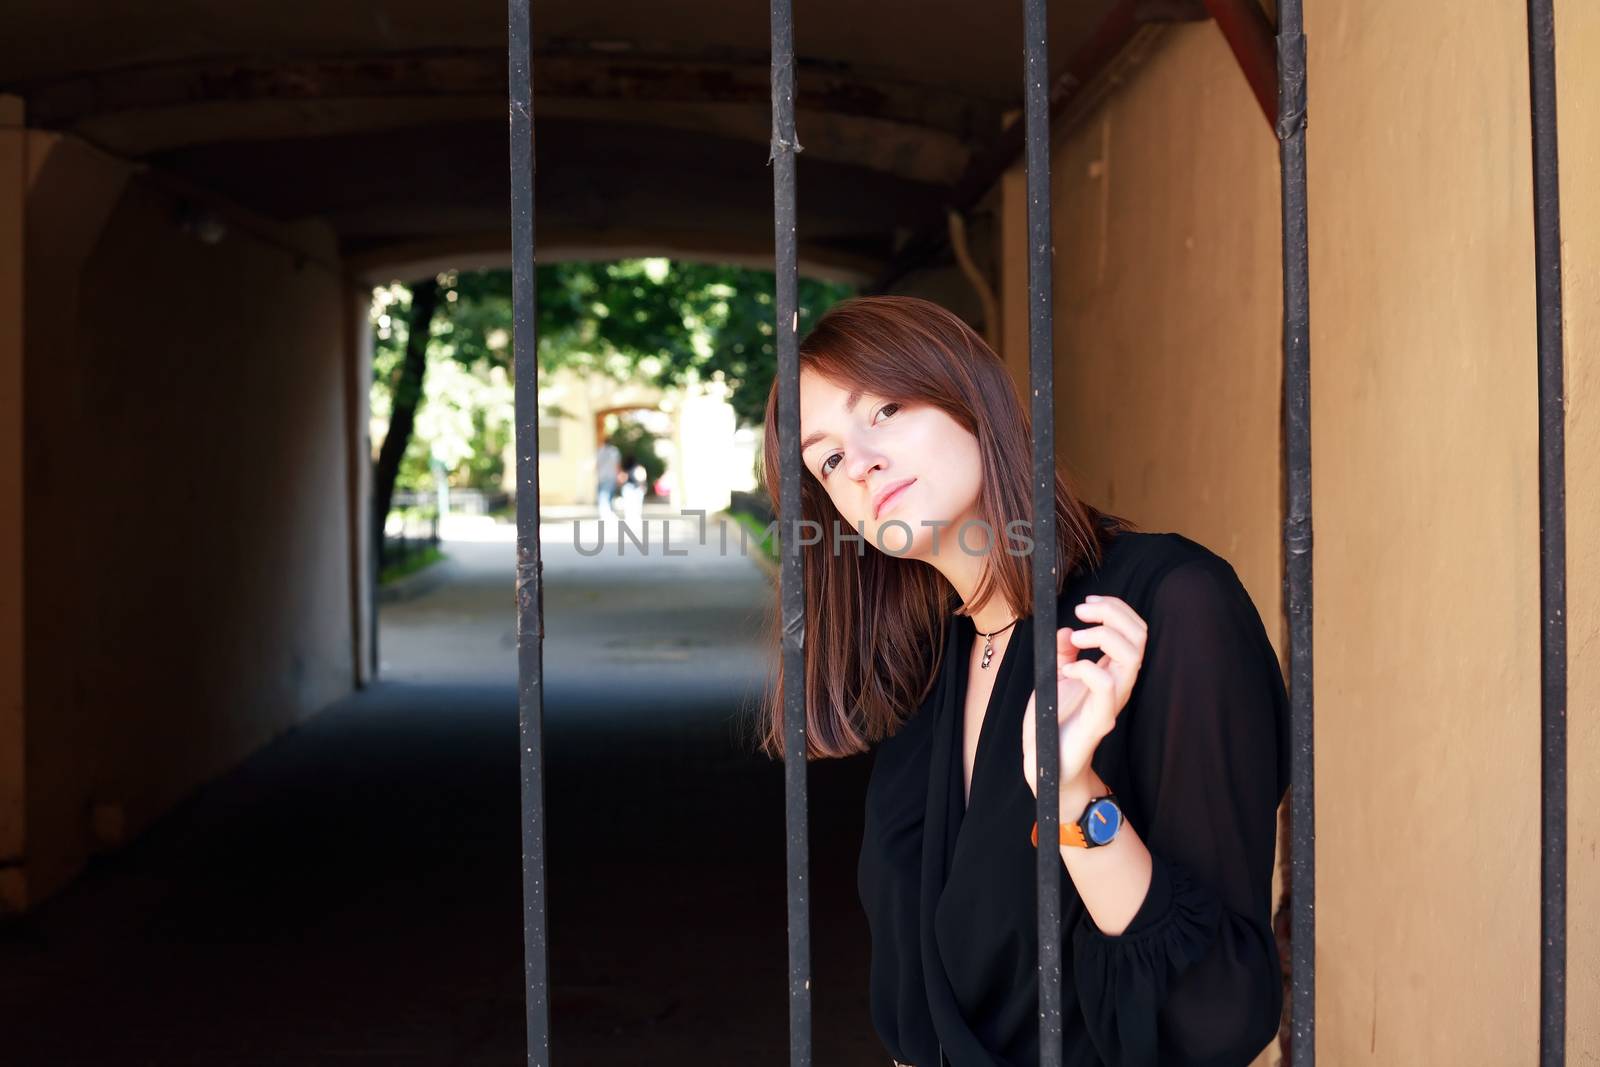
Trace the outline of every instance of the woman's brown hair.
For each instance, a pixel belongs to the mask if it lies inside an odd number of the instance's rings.
[[[1021,519],[1032,534],[1032,436],[1028,413],[1003,362],[961,318],[935,303],[907,296],[875,296],[844,300],[823,315],[799,345],[799,365],[841,386],[892,400],[934,404],[976,437],[981,459],[981,486],[977,510],[995,540],[972,604],[981,604],[997,590],[1024,614],[1033,611],[1029,557],[1002,548],[1008,523]],[[840,757],[862,752],[895,731],[925,697],[937,673],[950,614],[970,614],[942,573],[924,562],[868,548],[859,555],[848,541],[836,552],[831,533],[801,548],[805,564],[805,671],[807,756]],[[1058,595],[1066,576],[1082,565],[1097,566],[1106,540],[1130,524],[1081,502],[1058,471],[1055,488]],[[761,746],[768,754],[783,755],[781,627],[775,618],[768,627],[777,667],[761,712]],[[801,473],[802,518],[819,523],[823,531],[854,531],[808,468]],[[766,406],[763,464],[765,480],[782,531],[776,385],[775,381]]]

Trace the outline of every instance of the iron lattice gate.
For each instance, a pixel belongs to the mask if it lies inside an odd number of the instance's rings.
[[[1290,1004],[1294,1067],[1313,1067],[1315,1050],[1315,920],[1309,283],[1306,179],[1307,53],[1301,0],[1279,0],[1276,45],[1278,107],[1274,129],[1280,143],[1283,269],[1283,429],[1286,473],[1284,605],[1289,622],[1292,753],[1290,886],[1292,895]],[[1564,389],[1553,0],[1528,0],[1535,207],[1540,435],[1541,665],[1541,911],[1540,1064],[1564,1064],[1565,1014],[1566,703]],[[543,600],[539,535],[535,311],[535,167],[530,0],[509,0],[509,112],[517,452],[517,600],[527,1054],[532,1067],[550,1064],[543,757]],[[1033,620],[1039,798],[1051,797],[1060,770],[1054,727],[1054,448],[1049,101],[1046,0],[1023,0],[1030,388],[1034,435]],[[792,525],[800,515],[795,159],[797,154],[792,0],[771,0],[775,303],[782,466],[779,507]],[[799,537],[781,537],[782,656],[789,685],[783,695],[788,876],[790,1056],[793,1067],[812,1064],[808,843],[802,645],[805,615]],[[1058,1067],[1061,1035],[1058,856],[1041,848],[1038,873],[1041,1050],[1043,1067]],[[1037,813],[1040,838],[1056,838],[1057,807],[1041,799]],[[1205,0],[1220,23],[1234,4]]]

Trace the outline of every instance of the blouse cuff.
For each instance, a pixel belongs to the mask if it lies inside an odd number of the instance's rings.
[[[1152,854],[1152,878],[1147,897],[1123,934],[1111,937],[1098,930],[1086,908],[1073,932],[1074,972],[1089,1028],[1103,1061],[1125,1067],[1155,1067],[1160,1060],[1156,1023],[1168,999],[1171,983],[1208,953],[1220,935],[1221,903],[1213,889],[1193,879],[1182,867]]]
[[[1109,935],[1101,932],[1086,908],[1079,926],[1079,937],[1097,943],[1102,950],[1152,940],[1167,942],[1169,961],[1176,973],[1205,954],[1216,935],[1221,917],[1220,901],[1209,887],[1191,877],[1185,869],[1152,853],[1151,881],[1143,902],[1121,935]]]

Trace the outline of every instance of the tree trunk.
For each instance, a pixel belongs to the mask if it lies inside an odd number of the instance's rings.
[[[389,426],[374,468],[374,533],[381,565],[383,543],[383,529],[390,510],[399,469],[414,428],[416,411],[421,398],[431,324],[439,298],[440,287],[435,279],[430,278],[411,287],[412,298],[408,315],[408,332],[405,356],[394,389]]]

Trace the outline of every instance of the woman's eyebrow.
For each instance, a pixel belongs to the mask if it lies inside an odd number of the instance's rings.
[[[802,454],[811,446],[826,436],[826,431],[817,431],[805,437],[801,443],[800,450]],[[847,397],[844,407],[846,413],[852,412],[864,394],[859,390],[852,390]]]

